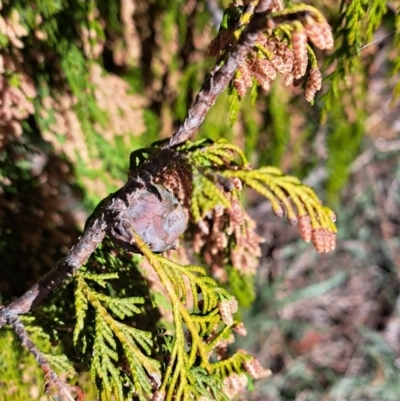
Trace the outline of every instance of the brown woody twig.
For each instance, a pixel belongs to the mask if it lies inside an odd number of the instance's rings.
[[[190,139],[203,122],[207,113],[214,104],[217,98],[225,89],[233,78],[236,70],[246,59],[249,52],[257,41],[259,32],[267,28],[266,15],[267,11],[272,7],[273,0],[260,0],[255,10],[254,16],[246,27],[239,39],[230,52],[225,62],[222,66],[216,65],[212,70],[197,96],[192,106],[189,110],[186,118],[178,130],[174,133],[165,147],[169,147],[178,145]]]
[[[48,295],[54,291],[69,277],[78,269],[83,265],[92,253],[105,237],[106,233],[107,224],[103,216],[95,220],[87,227],[75,246],[73,246],[64,258],[60,260],[56,267],[43,277],[23,295],[12,303],[0,310],[0,328],[14,321],[18,315],[25,314],[42,302]]]
[[[72,387],[60,380],[58,376],[52,369],[47,361],[45,357],[36,346],[29,336],[22,322],[15,316],[10,323],[11,323],[16,334],[20,340],[22,344],[27,347],[29,351],[33,354],[38,364],[43,371],[45,375],[45,379],[46,393],[50,393],[50,385],[52,384],[56,386],[63,401],[75,401],[75,397],[71,393]]]

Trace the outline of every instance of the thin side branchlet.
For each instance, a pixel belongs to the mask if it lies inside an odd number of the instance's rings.
[[[44,373],[45,381],[45,390],[46,394],[51,394],[52,386],[56,387],[60,395],[62,401],[72,401],[76,400],[77,391],[76,391],[75,387],[69,385],[63,382],[53,370],[42,352],[37,347],[30,337],[26,330],[24,325],[18,317],[13,317],[12,321],[10,322],[14,330],[22,345],[26,347],[35,358],[38,364]],[[80,393],[78,390],[78,397]]]

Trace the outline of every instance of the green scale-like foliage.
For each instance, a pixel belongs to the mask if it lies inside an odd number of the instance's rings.
[[[326,185],[330,203],[337,202],[341,190],[348,179],[350,166],[360,152],[362,140],[364,138],[367,106],[367,87],[368,71],[361,57],[361,50],[371,42],[374,34],[381,25],[383,18],[387,11],[386,1],[353,0],[347,5],[342,0],[336,30],[337,34],[336,41],[337,45],[332,55],[326,59],[325,64],[329,69],[330,64],[335,63],[335,69],[327,76],[326,80],[329,84],[329,88],[323,97],[322,120],[327,119],[328,129],[328,136],[327,140],[329,177]],[[350,119],[349,115],[354,115]]]
[[[217,207],[227,207],[230,203],[216,184],[219,176],[229,179],[237,178],[269,200],[275,214],[282,217],[285,211],[288,221],[296,223],[299,216],[309,215],[313,229],[323,228],[336,233],[336,228],[332,220],[332,210],[322,205],[314,191],[309,187],[302,184],[298,178],[285,175],[276,167],[268,166],[252,170],[241,149],[236,146],[228,144],[224,139],[210,145],[203,141],[199,141],[193,144],[185,145],[182,150],[191,150],[196,147],[201,147],[190,153],[190,157],[196,172],[193,176],[192,214],[196,222],[200,221],[209,212]],[[209,178],[214,177],[214,182]]]
[[[5,401],[20,400],[27,400],[27,394],[39,396],[42,392],[43,372],[37,364],[32,355],[22,346],[10,329],[6,328],[0,332],[0,399]],[[31,316],[25,316],[21,318],[29,335],[40,350],[47,361],[56,372],[65,379],[77,375],[72,361],[62,352],[62,348],[47,331],[44,330],[42,321]]]
[[[395,35],[394,46],[398,49],[400,45],[400,7],[399,5],[396,12],[395,21]],[[392,104],[393,107],[398,101],[400,97],[400,80],[396,85],[394,89]],[[393,75],[400,72],[400,54],[397,54],[396,58],[394,59],[393,74]]]
[[[206,269],[194,265],[184,266],[151,252],[138,236],[135,241],[157,273],[172,306],[174,328],[173,341],[168,346],[169,336],[165,336],[166,343],[160,348],[156,345],[155,338],[151,333],[137,329],[123,322],[125,318],[136,318],[143,313],[141,306],[145,300],[137,297],[118,298],[109,296],[92,288],[88,283],[94,283],[105,290],[110,280],[118,279],[117,273],[80,273],[75,276],[75,294],[76,322],[74,334],[74,343],[82,356],[88,361],[91,375],[102,400],[126,400],[129,394],[134,394],[144,400],[151,394],[153,386],[160,387],[158,391],[167,391],[167,400],[204,396],[223,401],[229,400],[222,391],[222,379],[231,372],[244,370],[237,361],[251,358],[241,353],[237,358],[229,359],[223,365],[209,362],[210,354],[220,341],[229,337],[232,327],[228,326],[223,327],[218,307],[221,300],[233,299],[229,293],[208,276]],[[161,364],[151,356],[157,351]],[[188,303],[192,304],[190,313],[186,308]],[[190,343],[187,337],[186,329],[190,335]],[[188,294],[192,297],[189,303]]]
[[[159,392],[166,392],[166,400],[177,400],[194,398],[196,399],[202,395],[220,401],[229,399],[221,390],[222,386],[221,380],[224,376],[214,375],[215,365],[209,361],[210,355],[219,340],[225,337],[230,328],[219,330],[221,318],[218,313],[218,306],[222,300],[232,298],[227,291],[217,285],[215,281],[206,275],[206,270],[196,266],[183,266],[162,257],[153,254],[140,238],[136,236],[136,242],[139,248],[147,258],[155,270],[168,295],[172,306],[175,336],[170,357]],[[188,301],[186,295],[189,289],[192,297],[192,313],[188,312],[185,305]],[[190,284],[188,289],[182,277],[186,277]],[[186,325],[190,341],[186,339]],[[213,341],[206,340],[212,335]],[[200,303],[199,297],[200,293],[202,298]]]
[[[118,400],[125,400],[123,382],[133,382],[127,391],[137,393],[140,399],[145,399],[145,395],[150,393],[151,387],[147,377],[160,377],[158,362],[150,358],[152,342],[150,333],[139,330],[122,323],[112,316],[114,315],[120,320],[142,312],[137,305],[144,304],[144,299],[135,297],[121,298],[111,297],[97,292],[89,287],[85,280],[93,281],[102,287],[106,286],[107,280],[118,278],[117,273],[101,274],[87,274],[83,273],[76,276],[75,305],[77,313],[77,321],[74,333],[74,346],[80,345],[81,351],[85,355],[90,342],[91,351],[90,372],[94,382],[98,384],[99,392],[102,400],[109,400],[112,394]],[[94,332],[87,331],[90,326],[87,321],[89,307],[94,315]],[[121,360],[121,348],[128,366],[125,370],[115,365]]]

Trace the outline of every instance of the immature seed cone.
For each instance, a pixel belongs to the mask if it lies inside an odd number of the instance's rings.
[[[332,232],[325,228],[320,228],[312,230],[312,242],[316,250],[321,253],[325,253],[333,251],[336,247],[336,233]]]
[[[290,215],[287,216],[289,224],[294,226],[295,225],[298,223],[298,217],[293,213],[294,214]]]
[[[280,218],[282,218],[284,215],[284,210],[279,204],[275,204],[273,205],[272,206],[272,210],[275,215]]]
[[[232,297],[229,301],[230,306],[231,310],[232,315],[233,314],[237,312],[238,308],[238,302],[236,298],[234,297]]]
[[[306,84],[305,96],[307,101],[310,102],[314,99],[316,92],[320,90],[322,86],[322,77],[319,69],[317,68],[312,68],[309,73],[309,75]]]
[[[269,60],[265,59],[261,59],[259,62],[259,67],[260,71],[272,81],[273,80],[276,78],[276,71],[273,65]]]
[[[244,368],[249,374],[252,378],[257,379],[269,377],[272,373],[271,370],[267,369],[264,368],[257,359],[253,358],[243,362],[243,366]]]
[[[246,388],[247,388],[248,380],[245,374],[241,374],[239,375],[236,373],[231,373],[230,375],[225,378],[223,382],[224,384],[223,388],[223,392],[230,398],[228,399],[233,399],[237,396],[240,395],[245,392]]]
[[[307,35],[310,40],[317,48],[322,49],[332,49],[334,44],[331,28],[328,23],[313,23],[305,25],[305,30]]]
[[[307,34],[303,31],[298,30],[293,32],[292,36],[292,40],[294,57],[294,78],[298,79],[304,75],[306,71],[308,61],[307,50]]]
[[[293,68],[294,58],[293,52],[289,49],[285,49],[284,56],[276,55],[271,59],[271,63],[275,69],[276,71],[285,76],[291,73]]]
[[[273,0],[272,3],[272,11],[274,12],[283,10],[285,7],[285,5],[284,0]]]
[[[234,79],[233,83],[239,95],[239,96],[244,97],[247,91],[252,85],[252,81],[251,72],[247,63],[245,61],[238,69]]]
[[[298,229],[301,237],[304,241],[308,243],[311,242],[312,238],[312,231],[311,220],[309,216],[309,215],[298,216]]]
[[[304,79],[304,75],[306,74],[308,62],[308,57],[306,53],[302,60],[295,60],[293,77],[294,75],[294,80],[293,82],[294,86],[300,86],[302,83]]]
[[[238,308],[238,303],[237,298],[233,297],[228,300],[224,300],[219,303],[218,306],[221,317],[223,321],[227,326],[231,326],[233,323],[233,315],[237,312]]]
[[[245,326],[242,322],[241,322],[233,326],[233,331],[239,335],[242,336],[246,336],[247,334],[247,330]]]
[[[271,63],[266,64],[265,61],[269,60],[262,60],[256,57],[252,61],[250,67],[253,75],[256,80],[265,91],[267,91],[270,89],[271,81],[271,76],[273,76],[271,70],[273,67]],[[276,77],[276,72],[275,75]]]
[[[228,326],[232,325],[233,323],[233,318],[230,305],[229,300],[224,300],[218,304],[218,308],[222,319],[224,323]]]
[[[156,391],[153,395],[151,399],[151,401],[164,401],[166,394],[166,392],[164,391],[162,392]]]
[[[236,190],[241,191],[243,189],[243,185],[241,180],[239,178],[235,177],[231,179],[231,181],[233,185]]]
[[[226,358],[227,357],[227,353],[228,347],[230,344],[234,343],[235,339],[234,335],[232,333],[227,340],[221,340],[217,343],[215,348],[214,349],[216,354],[217,360],[221,360]]]
[[[233,199],[231,202],[231,206],[227,211],[228,214],[230,218],[235,225],[240,225],[244,222],[245,216],[244,212],[240,203],[237,199]]]
[[[234,373],[229,376],[230,380],[230,384],[233,391],[237,394],[239,394],[245,390],[247,386],[248,382],[246,375],[242,374],[239,375],[235,373]]]
[[[294,76],[291,74],[290,74],[286,76],[284,81],[284,85],[287,86],[288,86],[292,85],[294,80]]]

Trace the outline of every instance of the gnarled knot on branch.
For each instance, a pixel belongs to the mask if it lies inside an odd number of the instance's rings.
[[[185,211],[175,196],[160,184],[152,184],[137,190],[128,198],[128,208],[125,204],[123,209],[118,210],[118,205],[114,211],[114,221],[108,233],[116,245],[133,252],[138,252],[134,239],[134,233],[138,234],[153,252],[163,252],[172,248],[176,248],[178,238],[186,230],[188,217]],[[121,202],[116,200],[117,205]]]

